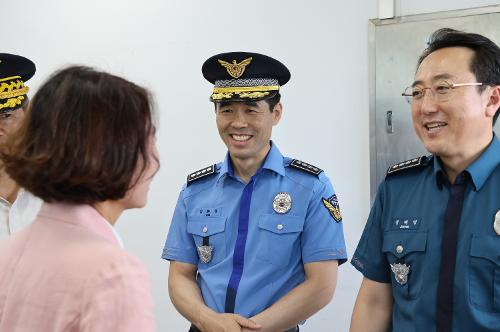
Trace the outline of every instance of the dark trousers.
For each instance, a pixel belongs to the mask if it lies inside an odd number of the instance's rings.
[[[191,326],[188,332],[201,332],[196,326],[192,325]],[[283,331],[286,332],[299,332],[299,328],[297,325],[297,327],[289,329],[290,330]]]

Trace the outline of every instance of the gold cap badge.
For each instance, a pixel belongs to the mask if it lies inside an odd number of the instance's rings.
[[[245,70],[246,66],[250,64],[252,60],[252,57],[245,59],[238,63],[234,60],[230,63],[219,59],[218,61],[222,66],[226,68],[227,71],[230,76],[236,79],[240,77],[241,77]]]

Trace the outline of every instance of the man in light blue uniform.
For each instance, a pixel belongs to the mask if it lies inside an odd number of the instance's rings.
[[[493,132],[493,126],[499,114],[500,98],[500,48],[484,36],[447,29],[435,31],[428,47],[420,57],[414,83],[404,94],[410,98],[414,126],[417,134],[432,155],[417,158],[392,166],[380,186],[364,232],[351,262],[364,276],[351,320],[351,331],[387,331],[392,324],[392,331],[436,331],[440,332],[459,331],[500,331],[500,142]]]
[[[189,175],[187,181],[179,196],[162,257],[171,261],[169,276],[170,297],[179,312],[193,323],[190,331],[298,331],[298,323],[307,319],[330,301],[334,292],[338,265],[347,260],[338,200],[328,179],[322,170],[309,164],[283,156],[274,142],[270,141],[273,126],[278,124],[282,114],[279,90],[290,78],[289,70],[280,62],[267,56],[255,53],[236,52],[215,55],[205,62],[202,69],[205,78],[215,85],[211,99],[214,103],[219,134],[229,150],[224,162],[206,167]]]

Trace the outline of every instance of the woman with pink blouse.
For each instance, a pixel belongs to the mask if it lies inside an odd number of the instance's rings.
[[[124,79],[86,67],[70,67],[56,73],[43,84],[32,100],[23,125],[18,134],[8,141],[1,155],[7,173],[20,185],[44,201],[40,211],[33,224],[0,243],[0,331],[39,331],[146,332],[154,330],[154,323],[150,283],[147,270],[141,262],[122,248],[120,238],[112,227],[125,209],[144,207],[150,183],[159,167],[150,97],[146,90]]]

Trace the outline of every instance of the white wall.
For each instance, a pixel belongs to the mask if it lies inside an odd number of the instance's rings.
[[[63,65],[77,63],[95,66],[124,76],[150,88],[156,96],[160,123],[158,138],[162,167],[152,186],[149,204],[145,209],[126,212],[118,225],[127,248],[147,263],[153,282],[158,331],[186,331],[188,324],[173,308],[166,292],[167,263],[159,258],[179,189],[188,173],[223,158],[225,150],[215,130],[213,107],[207,100],[212,86],[202,78],[200,68],[204,60],[215,53],[239,50],[262,52],[285,62],[292,72],[292,79],[282,90],[285,111],[283,120],[274,133],[274,139],[284,154],[315,164],[327,171],[339,195],[349,254],[353,253],[369,210],[368,51],[368,19],[377,17],[377,2],[364,0],[338,1],[254,1],[216,0],[209,1],[177,0],[76,0],[70,1],[46,0],[2,1],[1,8],[2,18],[1,51],[22,54],[34,60],[39,68],[35,77],[29,82],[34,91],[48,74]],[[361,277],[348,263],[339,268],[339,279],[335,298],[330,305],[308,321],[303,331],[347,331],[352,308]],[[408,1],[397,1],[397,15],[470,7],[495,3],[491,1]]]

